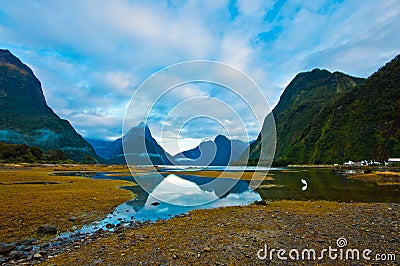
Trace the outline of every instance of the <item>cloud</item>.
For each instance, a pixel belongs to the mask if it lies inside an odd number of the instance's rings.
[[[63,118],[68,119],[81,134],[92,137],[111,138],[119,135],[127,104],[139,85],[155,72],[169,65],[188,60],[203,59],[215,60],[230,64],[247,74],[259,85],[271,106],[275,105],[283,89],[298,72],[319,68],[342,71],[356,76],[367,77],[379,67],[399,53],[400,1],[390,0],[378,4],[372,0],[337,1],[331,0],[305,2],[297,0],[281,1],[195,1],[127,1],[85,0],[59,1],[41,0],[24,2],[4,0],[0,12],[0,47],[9,49],[32,68],[41,81],[48,104]],[[154,132],[158,135],[164,111],[184,99],[199,96],[223,97],[222,90],[199,87],[182,86],[166,96],[164,104],[154,112]],[[153,97],[158,93],[157,86],[162,83],[161,78],[141,101],[151,106]],[[225,97],[224,100],[234,107],[240,103],[240,99]],[[254,109],[263,109],[262,101],[253,101]],[[134,109],[138,119],[145,114],[143,109]],[[215,127],[208,131],[209,135],[217,135],[220,128]],[[193,133],[200,126],[200,122],[188,127]],[[203,138],[188,139],[186,147]],[[257,136],[257,126],[253,125],[251,130]],[[234,119],[227,117],[231,124],[234,129]],[[240,107],[241,116],[249,118]]]

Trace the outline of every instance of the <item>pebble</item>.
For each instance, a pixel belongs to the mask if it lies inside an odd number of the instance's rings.
[[[362,207],[355,208],[346,205],[339,211],[331,215],[327,213],[323,220],[310,215],[290,213],[277,210],[258,212],[243,212],[239,214],[232,211],[233,216],[225,217],[218,217],[217,221],[213,223],[211,216],[206,225],[199,230],[200,226],[188,227],[170,226],[169,222],[162,221],[157,224],[165,227],[166,232],[179,230],[184,235],[194,236],[190,241],[185,243],[186,237],[181,237],[182,244],[188,247],[187,253],[178,253],[181,249],[161,231],[149,235],[137,233],[134,238],[130,236],[132,230],[152,223],[139,223],[119,224],[115,229],[123,228],[130,231],[123,233],[110,232],[100,229],[91,235],[75,234],[73,238],[57,239],[49,245],[32,247],[32,244],[15,243],[15,247],[12,251],[12,257],[0,255],[0,264],[4,263],[9,264],[13,261],[18,264],[30,264],[49,259],[62,252],[72,250],[69,255],[82,261],[76,260],[77,265],[84,264],[84,258],[79,258],[80,254],[77,248],[83,246],[90,245],[90,242],[113,235],[116,239],[128,239],[132,242],[121,243],[120,247],[127,248],[115,255],[132,254],[127,251],[136,245],[140,248],[146,246],[147,242],[153,246],[160,238],[164,241],[171,241],[164,247],[155,245],[154,249],[143,255],[134,256],[138,261],[149,262],[145,265],[151,265],[150,261],[156,261],[164,250],[170,251],[169,255],[162,264],[169,265],[178,264],[170,260],[182,259],[182,260],[199,258],[198,263],[206,265],[222,265],[223,258],[229,258],[226,262],[236,260],[238,264],[255,264],[259,263],[253,250],[261,248],[264,243],[273,244],[277,247],[307,247],[311,242],[316,248],[328,245],[336,245],[335,241],[340,236],[344,236],[352,246],[362,243],[376,249],[377,245],[392,245],[400,240],[396,234],[398,223],[398,207],[391,212],[381,211],[386,209],[381,207],[375,210]],[[102,246],[93,251],[95,256],[88,264],[95,265],[96,260],[101,265],[109,255],[109,250],[115,247]],[[227,232],[226,228],[212,225],[230,225],[228,221],[232,223],[233,232]],[[123,260],[135,265],[130,256],[123,255]],[[260,226],[257,230],[244,230],[240,228],[256,228],[255,225]],[[230,245],[222,240],[229,236]],[[196,215],[192,215],[193,221],[197,220]],[[267,219],[275,215],[277,219]],[[183,216],[183,221],[190,217]],[[375,234],[365,233],[369,230]],[[213,250],[222,252],[211,252],[211,246]],[[22,255],[17,251],[24,251]],[[138,240],[146,242],[139,243]],[[376,241],[383,238],[383,241]],[[245,257],[245,262],[241,261]],[[192,229],[205,231],[196,231]]]
[[[111,229],[115,227],[114,224],[106,224],[106,228],[109,229]]]
[[[37,232],[39,234],[57,234],[58,229],[57,228],[56,226],[50,225],[42,225],[38,227]]]
[[[39,253],[35,253],[33,256],[34,259],[38,259],[42,258],[42,255]]]
[[[16,244],[14,243],[7,244],[3,243],[0,243],[0,254],[4,254],[8,253],[16,248]]]

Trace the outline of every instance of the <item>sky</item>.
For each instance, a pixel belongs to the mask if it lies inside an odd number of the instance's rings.
[[[81,135],[92,138],[111,140],[121,136],[125,114],[140,85],[157,72],[175,64],[191,60],[209,60],[224,63],[249,76],[261,90],[265,98],[259,96],[259,106],[267,101],[264,114],[277,103],[283,90],[297,73],[318,68],[344,72],[354,76],[367,77],[400,52],[400,1],[395,0],[309,1],[294,0],[282,1],[266,0],[238,1],[217,0],[209,1],[134,1],[122,0],[112,1],[100,0],[42,1],[2,0],[0,8],[0,48],[8,49],[30,67],[41,82],[48,105],[62,118],[67,119]],[[256,138],[259,131],[260,123],[247,130],[247,136],[233,129],[237,125],[233,115],[239,116],[242,121],[250,121],[246,111],[227,111],[196,102],[189,106],[180,103],[188,99],[200,98],[223,101],[224,109],[242,103],[248,95],[241,95],[237,99],[222,87],[212,83],[198,84],[193,83],[180,85],[167,95],[162,95],[159,105],[155,105],[148,124],[155,138],[171,153],[195,147],[203,140],[213,138],[220,133],[244,140]],[[173,111],[176,118],[192,113],[193,109],[197,110],[195,118],[181,121],[176,125],[164,118]],[[158,100],[156,89],[149,89],[148,96]],[[143,107],[131,108],[131,116],[141,112]],[[130,121],[134,127],[143,117]],[[172,128],[179,128],[179,136],[172,132]],[[207,110],[206,115],[201,117],[199,110]],[[179,146],[171,145],[170,141],[179,141]],[[163,132],[170,137],[161,138]],[[163,125],[171,125],[163,130]]]

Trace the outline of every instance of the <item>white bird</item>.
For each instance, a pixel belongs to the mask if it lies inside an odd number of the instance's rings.
[[[307,189],[308,185],[306,180],[302,179],[301,180],[302,184],[304,184],[304,186],[302,188],[303,192],[304,191]]]

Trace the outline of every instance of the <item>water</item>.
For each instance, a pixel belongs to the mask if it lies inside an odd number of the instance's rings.
[[[152,173],[134,178],[139,179],[147,180],[147,184],[140,181],[141,184],[147,185],[146,192],[142,187],[138,185],[123,187],[133,192],[136,196],[134,200],[126,202],[120,205],[110,214],[102,220],[86,226],[74,232],[68,232],[61,235],[61,237],[69,237],[74,234],[80,233],[82,234],[93,233],[100,228],[105,229],[111,225],[116,225],[122,223],[128,223],[132,221],[154,221],[160,219],[167,219],[174,216],[186,213],[194,209],[201,209],[231,206],[247,205],[255,201],[261,200],[260,194],[249,189],[248,183],[242,180],[220,179],[192,176],[179,176],[175,174],[159,174]],[[106,173],[98,173],[92,178],[99,179],[119,179],[132,181],[132,178],[125,175],[117,176],[107,176]],[[229,191],[225,191],[226,186],[230,188]]]
[[[276,185],[276,187],[266,188],[261,188],[256,190],[264,200],[322,200],[344,202],[400,202],[400,186],[379,186],[374,183],[365,182],[348,178],[342,175],[333,175],[329,169],[307,169],[301,168],[295,169],[292,168],[288,169],[279,169],[281,170],[271,169],[269,172],[274,179],[273,181],[264,181],[261,185]],[[307,180],[308,186],[307,190],[303,191],[302,186],[301,179]]]
[[[218,179],[188,175],[179,175],[179,168],[169,168],[167,172],[160,174],[152,172],[135,177],[136,181],[143,185],[144,189],[140,186],[134,184],[124,188],[132,191],[137,196],[134,200],[123,203],[116,208],[113,213],[108,215],[105,219],[84,227],[77,232],[82,233],[91,233],[100,228],[105,229],[108,224],[116,225],[120,223],[128,223],[132,221],[141,221],[163,219],[186,213],[190,210],[230,206],[246,205],[262,199],[269,201],[274,200],[323,200],[345,202],[400,202],[400,186],[377,186],[376,184],[350,179],[340,175],[333,175],[329,169],[313,169],[273,168],[268,172],[275,180],[265,180],[260,187],[254,191],[250,190],[248,181],[228,179]],[[102,179],[115,179],[133,181],[133,178],[125,173],[118,176],[108,176],[104,173],[97,173],[91,178]],[[307,180],[308,185],[307,190],[303,191],[301,179]],[[228,167],[228,171],[242,171],[243,167]],[[231,188],[227,191],[224,189],[227,185]],[[215,167],[208,170],[221,170]],[[180,170],[188,171],[188,167]]]

